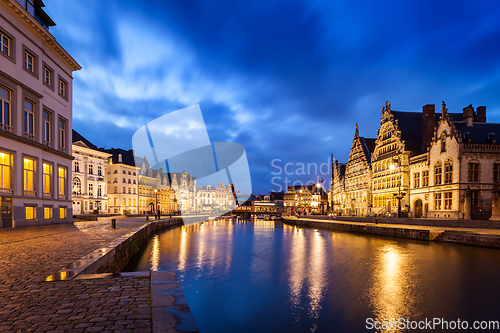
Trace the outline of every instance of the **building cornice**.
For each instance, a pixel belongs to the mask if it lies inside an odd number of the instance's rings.
[[[51,34],[22,7],[17,1],[13,0],[2,0],[10,9],[36,33],[71,67],[74,72],[82,68],[69,54],[56,40],[54,36]]]
[[[20,136],[9,132],[0,130],[0,137],[2,137],[16,141],[25,144],[35,147],[41,150],[64,158],[69,160],[73,160],[74,158],[73,156],[62,151],[60,151],[48,146]]]

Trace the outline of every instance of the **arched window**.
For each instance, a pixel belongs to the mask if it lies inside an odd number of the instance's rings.
[[[440,185],[442,182],[442,164],[439,160],[438,163],[437,161],[434,168],[435,180],[435,185]]]
[[[77,195],[81,195],[81,181],[78,177],[74,177],[72,182],[73,188],[73,194]]]
[[[452,183],[453,166],[453,162],[452,159],[447,159],[445,162],[444,182],[444,184]]]

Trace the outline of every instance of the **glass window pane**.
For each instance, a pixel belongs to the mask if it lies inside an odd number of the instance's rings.
[[[10,100],[9,95],[10,97],[9,91],[6,89],[0,86],[0,98],[2,98],[6,100]]]

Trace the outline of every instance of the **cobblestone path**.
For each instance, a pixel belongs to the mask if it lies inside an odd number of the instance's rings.
[[[0,332],[151,332],[150,278],[131,278],[80,280],[52,282],[40,282],[46,277],[79,258],[145,223],[145,218],[131,218],[117,217],[117,229],[110,229],[110,218],[92,222],[79,222],[67,225],[57,225],[12,229],[0,229]]]

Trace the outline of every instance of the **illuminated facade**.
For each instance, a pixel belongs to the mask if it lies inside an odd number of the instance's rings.
[[[196,209],[198,213],[205,213],[209,214],[213,213],[229,211],[235,209],[235,202],[234,195],[232,190],[231,185],[223,185],[223,183],[220,183],[215,187],[209,185],[203,186],[198,186],[196,193]]]
[[[108,159],[111,155],[98,150],[96,146],[92,144],[84,138],[77,132],[73,130],[73,138],[72,153],[74,158],[72,168],[72,177],[71,175],[72,187],[73,215],[99,213],[108,213],[107,177]]]
[[[398,216],[401,207],[401,216],[458,219],[500,219],[500,145],[497,141],[497,133],[500,133],[500,124],[486,123],[486,107],[480,106],[475,110],[471,105],[464,108],[462,113],[449,113],[443,101],[441,114],[436,114],[434,105],[430,104],[423,106],[422,112],[405,112],[392,110],[389,102],[382,109],[382,117],[371,157],[371,167],[365,160],[370,149],[363,154],[360,136],[356,131],[348,164],[344,176],[337,160],[333,168],[330,198],[333,212],[350,215]],[[363,193],[370,195],[365,176],[371,173],[371,199],[372,209],[363,210]],[[349,211],[347,202],[354,202],[353,208]]]
[[[344,196],[342,206],[342,215],[365,216],[371,212],[372,204],[372,185],[371,153],[374,149],[375,139],[367,139],[360,137],[357,123],[355,133],[344,177]]]
[[[56,223],[72,223],[73,219],[70,175],[73,157],[71,152],[72,104],[72,72],[82,69],[79,65],[49,32],[49,27],[56,25],[44,11],[42,1],[35,1],[34,4],[20,1],[4,0],[0,2],[0,141],[0,202],[1,216],[0,227],[33,226]]]
[[[107,179],[109,202],[108,200],[109,213],[126,215],[131,214],[138,214],[138,170],[135,166],[133,151],[129,151],[121,149],[108,149],[103,151],[111,155],[107,173],[108,179]]]

